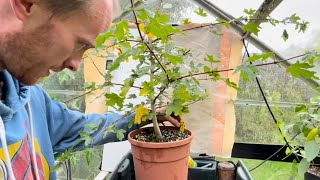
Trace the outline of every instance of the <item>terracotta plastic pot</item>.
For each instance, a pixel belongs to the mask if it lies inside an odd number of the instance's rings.
[[[137,180],[186,180],[188,176],[188,157],[189,157],[192,135],[190,131],[186,130],[190,135],[189,137],[180,141],[172,142],[159,143],[145,142],[138,141],[132,138],[138,134],[148,128],[143,128],[138,130],[132,131],[128,136],[128,140],[131,144],[131,148],[134,162],[135,176]],[[174,128],[176,127],[160,127],[163,129]],[[149,129],[153,129],[153,127],[149,127]]]

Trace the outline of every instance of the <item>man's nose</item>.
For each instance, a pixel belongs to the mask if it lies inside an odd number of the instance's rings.
[[[73,71],[77,71],[79,68],[82,62],[83,58],[72,58],[66,61],[65,62],[64,67],[65,67]]]

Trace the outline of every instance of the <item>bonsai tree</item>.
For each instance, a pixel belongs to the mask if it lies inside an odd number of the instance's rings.
[[[254,79],[258,73],[257,66],[276,64],[280,62],[253,65],[249,64],[259,60],[263,61],[274,56],[272,52],[254,55],[247,60],[248,64],[242,65],[234,69],[218,69],[219,60],[208,53],[204,61],[193,60],[192,53],[189,49],[177,45],[171,38],[173,35],[187,35],[184,33],[190,29],[181,30],[169,24],[170,20],[168,14],[161,14],[160,11],[152,12],[143,6],[138,9],[134,6],[134,2],[130,0],[131,7],[130,8],[133,14],[133,21],[123,19],[123,20],[115,24],[106,32],[99,35],[96,40],[96,47],[98,55],[102,50],[113,47],[116,51],[118,55],[106,74],[106,82],[103,86],[110,86],[118,85],[122,86],[121,90],[118,94],[114,93],[106,93],[107,105],[111,106],[118,110],[126,109],[130,112],[136,112],[136,117],[133,123],[139,124],[148,119],[152,119],[155,134],[158,140],[162,138],[156,114],[156,109],[163,106],[163,99],[169,102],[166,113],[168,115],[182,115],[189,112],[188,105],[206,98],[207,92],[201,86],[197,76],[205,74],[210,77],[206,80],[217,81],[223,81],[229,86],[238,90],[240,88],[228,79],[221,76],[220,72],[235,70],[246,81]],[[260,19],[252,19],[256,11],[251,9],[243,11],[248,15],[228,21],[221,19],[217,19],[215,23],[204,25],[207,26],[212,26],[221,25],[229,28],[231,22],[243,22],[247,23],[244,27],[244,32],[250,32],[257,35],[261,28],[258,23],[252,23],[253,20],[266,21],[271,24],[276,25],[280,23],[285,24],[294,24],[299,32],[304,32],[309,22],[302,21],[296,14],[281,20],[277,20],[272,18]],[[136,61],[135,65],[129,77],[125,79],[123,84],[116,84],[112,83],[112,73],[118,69],[120,65],[130,61]],[[139,90],[140,99],[144,99],[137,107],[130,103],[125,105],[125,99],[130,98],[137,98],[136,94],[128,94],[131,88],[135,88]],[[207,12],[200,8],[194,12],[200,16],[207,16]],[[110,58],[114,57],[114,52],[110,51],[106,56]],[[185,19],[182,24],[187,24],[191,23],[189,19]],[[285,29],[284,34],[282,38],[287,39],[288,35]],[[103,45],[107,39],[109,45],[110,46]],[[190,67],[189,70],[183,69],[183,66]],[[213,35],[219,35],[219,34],[213,31]],[[198,28],[205,27],[200,24]]]
[[[158,11],[152,12],[143,6],[138,9],[134,5],[133,0],[130,1],[131,6],[129,10],[133,13],[133,20],[128,20],[124,19],[116,23],[105,32],[100,34],[96,40],[96,50],[86,56],[96,55],[115,59],[106,73],[100,72],[105,78],[105,83],[96,87],[94,83],[87,86],[90,91],[110,86],[121,86],[121,90],[117,93],[108,92],[104,94],[108,106],[112,107],[117,111],[126,111],[125,116],[136,112],[135,119],[128,125],[139,124],[145,124],[147,120],[151,119],[153,124],[155,136],[154,141],[160,141],[163,137],[157,119],[157,109],[166,106],[166,115],[180,116],[189,112],[188,106],[193,103],[206,98],[208,94],[199,81],[198,76],[204,74],[208,75],[210,81],[223,81],[229,86],[238,90],[241,90],[236,84],[228,79],[221,76],[219,72],[230,71],[235,71],[246,81],[254,80],[259,72],[258,66],[265,66],[291,60],[291,58],[284,60],[268,63],[264,62],[269,58],[273,58],[274,54],[270,52],[263,54],[257,54],[248,58],[245,64],[231,69],[218,69],[219,60],[208,53],[203,62],[193,59],[191,50],[182,46],[178,46],[170,37],[177,35],[185,35],[189,29],[182,30],[169,24],[170,20],[168,14],[162,14]],[[246,16],[241,17],[228,21],[221,19],[216,19],[216,22],[197,27],[222,25],[229,29],[231,22],[241,22],[245,24],[244,28],[244,32],[248,32],[258,35],[261,28],[257,21],[262,21],[273,25],[282,24],[294,24],[299,32],[303,32],[307,29],[308,22],[302,20],[295,14],[289,17],[279,20],[269,17],[265,19],[254,19],[255,10],[245,10]],[[312,70],[314,61],[319,56],[320,52],[314,51],[296,57],[306,57],[303,61],[298,61],[290,66],[287,71],[294,77],[317,78]],[[130,75],[121,83],[117,83],[113,82],[113,73],[123,65],[130,62],[133,66]],[[92,131],[82,133],[86,146],[97,137],[90,137],[99,125],[89,125]],[[111,133],[115,133],[120,140],[124,138],[124,130],[115,128],[114,124],[104,130],[104,134]],[[70,158],[73,152],[70,150],[61,156],[59,160],[63,161]],[[137,106],[125,100],[127,99],[134,99],[139,98],[140,102]],[[200,16],[207,16],[203,9],[200,8],[194,12]],[[285,41],[288,37],[288,33],[284,29],[282,37]],[[138,89],[138,96],[130,91],[132,89]],[[190,23],[190,19],[185,19],[182,24],[186,24]],[[182,120],[182,128],[179,129],[183,132],[184,124]],[[220,34],[213,31],[213,36]],[[90,154],[92,150],[85,150]],[[292,148],[292,153],[294,153],[295,148]],[[189,69],[183,69],[186,65]],[[310,133],[316,131],[311,129]],[[311,160],[309,156],[307,160]]]

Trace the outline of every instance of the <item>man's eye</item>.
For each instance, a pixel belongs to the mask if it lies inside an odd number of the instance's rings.
[[[86,50],[88,46],[87,44],[81,43],[76,49],[76,51]]]

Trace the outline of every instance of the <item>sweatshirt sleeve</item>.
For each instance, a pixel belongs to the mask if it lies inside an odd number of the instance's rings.
[[[101,122],[97,131],[91,136],[94,137],[98,134],[101,134],[89,145],[91,146],[103,144],[105,143],[119,141],[115,133],[108,133],[104,138],[103,135],[105,133],[99,133],[111,124],[116,121],[116,128],[125,130],[124,136],[126,141],[129,132],[139,127],[135,125],[129,129],[128,126],[128,121],[134,118],[135,114],[132,114],[123,118],[122,119],[123,115],[114,113],[100,114],[92,114],[86,115],[80,112],[71,110],[67,108],[64,104],[56,101],[51,98],[42,88],[38,87],[40,92],[41,91],[44,97],[46,115],[49,133],[51,140],[54,152],[60,153],[73,146],[81,139],[80,132],[86,130],[85,125],[88,124],[97,124]],[[84,142],[82,142],[76,146],[75,145],[75,150],[80,150],[84,148]]]

